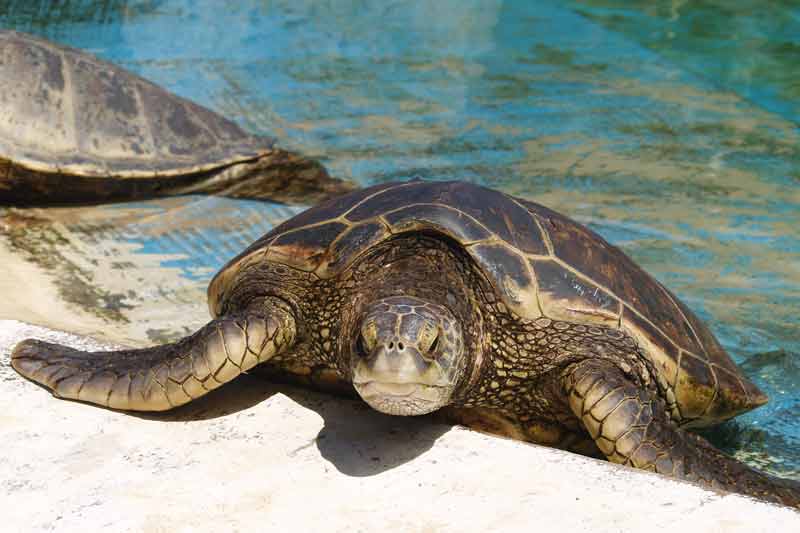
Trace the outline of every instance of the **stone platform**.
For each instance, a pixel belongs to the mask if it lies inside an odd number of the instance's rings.
[[[140,531],[144,532],[211,531],[456,531],[607,531],[800,532],[800,513],[735,495],[716,494],[684,483],[555,450],[501,439],[417,418],[383,416],[360,403],[265,382],[247,375],[198,401],[164,415],[134,415],[53,399],[46,391],[17,375],[9,365],[9,351],[21,338],[35,337],[91,349],[104,348],[93,340],[4,319],[0,324],[0,499],[3,531]]]

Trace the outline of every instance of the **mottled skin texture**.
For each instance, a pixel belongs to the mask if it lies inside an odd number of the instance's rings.
[[[545,208],[464,183],[383,185],[341,198],[301,214],[253,244],[217,275],[209,287],[209,304],[215,319],[198,333],[174,344],[135,351],[87,354],[30,339],[19,344],[12,355],[12,365],[25,376],[52,389],[56,395],[124,409],[160,410],[184,403],[259,363],[266,372],[321,387],[357,391],[373,408],[393,414],[421,414],[436,409],[450,420],[515,438],[606,457],[611,461],[796,507],[800,506],[800,486],[760,473],[715,450],[701,438],[686,431],[688,425],[707,425],[763,403],[763,394],[740,373],[704,325],[670,293],[617,250],[585,228]],[[603,284],[592,282],[586,271],[605,278]]]
[[[233,122],[204,107],[176,95],[120,67],[79,50],[14,31],[0,30],[0,204],[41,205],[103,202],[159,196],[198,193],[289,201],[315,202],[353,189],[348,183],[332,178],[319,163],[275,146],[275,139],[248,134]]]

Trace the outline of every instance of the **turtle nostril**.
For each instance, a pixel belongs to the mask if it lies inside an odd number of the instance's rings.
[[[402,351],[404,350],[404,346],[402,342],[398,343],[398,348],[401,352]]]
[[[388,346],[388,347],[390,350],[393,349],[394,345],[393,341],[392,343],[391,341]]]

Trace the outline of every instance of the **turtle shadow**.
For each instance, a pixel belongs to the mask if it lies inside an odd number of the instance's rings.
[[[453,427],[436,421],[430,416],[407,417],[386,415],[375,411],[362,401],[288,386],[283,392],[298,404],[315,412],[322,417],[324,424],[313,441],[322,457],[332,464],[340,473],[354,477],[366,477],[376,475],[410,462],[432,448],[436,441]]]
[[[122,411],[134,417],[147,420],[169,422],[183,422],[209,420],[227,416],[250,408],[268,399],[277,393],[282,392],[282,386],[252,375],[244,374],[221,387],[210,392],[199,398],[181,406],[162,412],[150,412]]]
[[[284,395],[297,404],[318,414],[323,419],[323,426],[312,441],[321,456],[343,474],[354,477],[363,477],[376,475],[409,462],[431,449],[439,438],[453,427],[434,420],[433,416],[406,417],[386,415],[373,410],[362,401],[345,395],[322,392],[270,381],[259,375],[242,375],[231,382],[194,401],[166,412],[126,412],[135,417],[152,421],[179,422],[207,420],[227,416],[254,406],[279,393]]]

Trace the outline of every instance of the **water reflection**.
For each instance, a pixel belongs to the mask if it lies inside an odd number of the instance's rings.
[[[354,4],[284,1],[195,2],[190,0],[159,1],[0,2],[0,25],[35,33],[92,51],[237,120],[250,131],[277,136],[285,146],[322,159],[332,173],[365,184],[420,175],[433,179],[468,179],[536,200],[572,215],[622,247],[710,323],[724,345],[773,398],[772,404],[720,430],[731,450],[789,474],[800,467],[797,373],[772,363],[754,367],[748,356],[782,349],[784,362],[800,358],[800,239],[796,230],[800,217],[800,133],[797,126],[799,9],[791,2],[706,2],[522,1],[365,2]],[[202,286],[216,267],[247,239],[264,229],[257,207],[232,208],[217,202],[203,206],[218,222],[193,228],[200,217],[179,218],[191,206],[175,203],[38,214],[44,226],[13,226],[29,237],[0,235],[0,244],[53,282],[53,291],[67,308],[119,310],[74,321],[72,329],[96,319],[91,330],[141,342],[174,336],[205,316]],[[47,266],[29,245],[44,228],[57,228],[48,249],[60,254],[59,266]],[[93,243],[85,218],[106,229],[102,247]],[[115,269],[99,254],[121,253],[130,266]],[[0,314],[24,319],[17,309],[0,309]],[[140,319],[153,320],[147,328],[130,327]],[[121,209],[133,217],[120,221]]]
[[[713,0],[690,2],[683,0],[639,0],[623,3],[611,0],[574,0],[568,3],[579,13],[609,29],[623,34],[701,76],[796,122],[800,120],[800,88],[797,67],[800,62],[800,42],[797,37],[800,26],[800,6],[795,0],[748,0],[732,2]]]
[[[43,0],[36,2],[32,2],[24,0],[5,0],[0,3],[0,12],[13,19],[15,29],[30,31],[35,28],[46,30],[54,26],[67,24],[86,23],[102,26],[120,22],[135,13],[142,13],[153,12],[156,5],[162,2],[127,2],[123,0]]]

